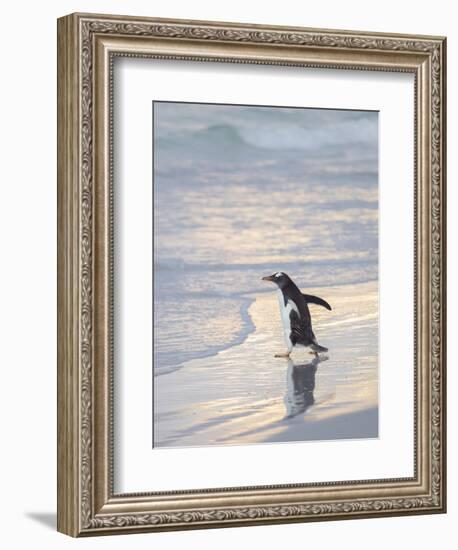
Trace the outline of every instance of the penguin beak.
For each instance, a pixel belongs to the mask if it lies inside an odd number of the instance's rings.
[[[262,277],[262,280],[267,281],[273,282],[274,280],[274,276],[272,275],[270,276],[268,276]]]

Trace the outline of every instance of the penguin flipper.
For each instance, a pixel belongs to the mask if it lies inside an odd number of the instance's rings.
[[[312,303],[318,305],[319,305],[331,311],[332,309],[330,305],[324,300],[318,297],[311,295],[306,294],[302,294],[307,304],[308,303]]]

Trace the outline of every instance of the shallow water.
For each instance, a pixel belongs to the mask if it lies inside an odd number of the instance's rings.
[[[334,306],[332,312],[313,306],[314,330],[319,342],[330,350],[316,358],[306,352],[294,352],[291,360],[275,358],[274,354],[284,349],[276,293],[257,295],[248,311],[256,328],[241,344],[226,349],[211,357],[190,360],[181,370],[154,379],[154,445],[158,447],[256,443],[324,439],[346,439],[378,436],[378,300],[377,283],[371,283],[312,289]]]

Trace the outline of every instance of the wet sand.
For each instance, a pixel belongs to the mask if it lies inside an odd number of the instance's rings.
[[[276,291],[250,296],[254,300],[248,311],[255,328],[242,343],[221,351],[213,356],[188,361],[178,370],[154,378],[154,447],[169,447],[248,444],[253,443],[366,438],[378,438],[378,291],[376,282],[336,287],[308,288],[306,292],[323,297],[333,306],[332,312],[314,305],[310,306],[315,334],[319,343],[330,350],[316,358],[305,351],[294,350],[290,360],[273,357],[275,353],[285,351]]]

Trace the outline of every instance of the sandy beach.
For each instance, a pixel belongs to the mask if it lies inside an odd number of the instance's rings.
[[[326,299],[334,307],[331,312],[314,305],[310,306],[317,340],[330,351],[316,358],[305,351],[294,351],[290,360],[275,358],[274,354],[284,350],[277,299],[275,290],[248,296],[252,301],[247,312],[255,328],[243,341],[211,356],[188,361],[175,371],[154,377],[154,448],[169,447],[341,439],[368,438],[378,437],[378,348],[378,293],[376,281],[335,287],[306,289]]]

